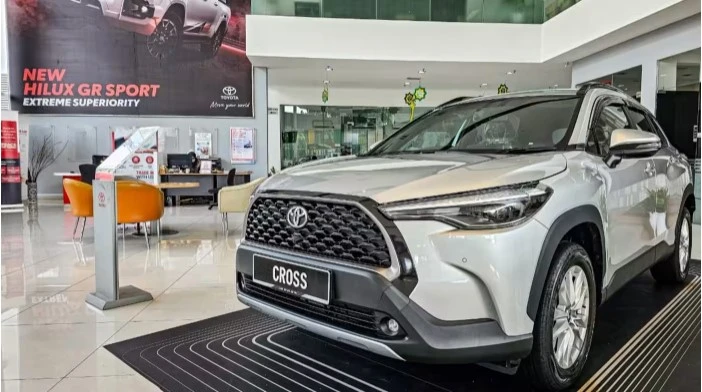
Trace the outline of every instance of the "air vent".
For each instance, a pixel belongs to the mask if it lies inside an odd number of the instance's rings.
[[[10,97],[9,78],[9,74],[5,73],[2,73],[1,76],[0,86],[1,110],[5,110],[10,111]]]

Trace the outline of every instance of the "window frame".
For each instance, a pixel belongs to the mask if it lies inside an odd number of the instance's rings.
[[[588,125],[584,149],[583,149],[587,154],[593,155],[592,151],[588,151],[588,142],[592,134],[595,125],[605,109],[610,106],[621,106],[627,120],[627,125],[630,125],[631,120],[627,111],[627,103],[623,98],[612,95],[603,95],[595,102],[593,111]],[[597,152],[596,156],[601,158],[605,157],[600,149],[599,144],[596,144]]]

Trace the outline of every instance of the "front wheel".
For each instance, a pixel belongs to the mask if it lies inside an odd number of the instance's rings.
[[[538,313],[534,324],[533,345],[532,352],[525,360],[521,368],[532,385],[538,390],[557,391],[570,387],[579,376],[585,364],[591,344],[596,312],[596,289],[593,270],[589,256],[582,246],[569,242],[562,242],[558,247],[547,279]]]
[[[146,44],[149,54],[156,59],[162,60],[170,57],[176,52],[180,45],[182,36],[183,21],[178,13],[169,11],[164,16],[157,26],[153,33],[147,37]]]

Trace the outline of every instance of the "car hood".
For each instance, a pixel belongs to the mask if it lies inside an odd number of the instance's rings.
[[[566,169],[566,159],[561,153],[552,152],[522,155],[489,155],[448,152],[414,155],[415,154],[375,157],[347,157],[316,161],[291,168],[271,177],[261,185],[260,191],[308,192],[349,195],[372,198],[379,203],[384,203],[456,193],[539,180],[556,174]]]

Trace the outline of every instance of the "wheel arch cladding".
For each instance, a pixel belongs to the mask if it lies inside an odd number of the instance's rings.
[[[696,209],[696,203],[694,194],[694,190],[692,184],[688,184],[683,193],[683,204],[681,207],[681,213],[684,206],[689,209],[691,215]]]
[[[168,15],[170,13],[175,13],[180,16],[183,21],[185,17],[185,6],[183,3],[179,2],[174,2],[168,9],[164,15]]]
[[[527,315],[534,321],[539,308],[544,286],[551,267],[553,258],[558,246],[562,240],[567,238],[585,247],[593,263],[597,286],[598,304],[601,296],[602,279],[604,275],[606,247],[601,215],[596,207],[592,205],[586,205],[577,207],[566,212],[557,218],[547,232],[537,263],[527,304]],[[582,235],[590,232],[590,237]]]

